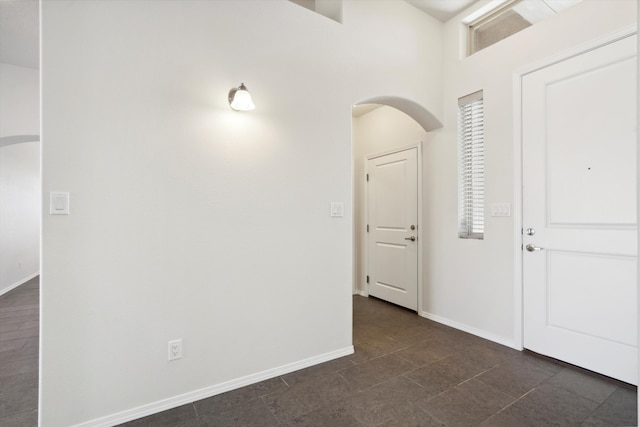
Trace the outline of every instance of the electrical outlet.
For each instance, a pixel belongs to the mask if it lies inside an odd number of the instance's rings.
[[[168,361],[171,361],[176,360],[182,358],[182,340],[180,339],[176,339],[178,340],[173,340],[168,342]]]

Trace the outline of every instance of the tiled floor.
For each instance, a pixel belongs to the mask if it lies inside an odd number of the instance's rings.
[[[634,388],[526,353],[519,352],[424,319],[413,313],[375,299],[356,296],[354,300],[354,334],[355,354],[129,423],[124,426],[261,426],[419,426],[620,426],[636,425],[636,392]]]
[[[411,426],[636,426],[636,392],[634,388],[526,353],[519,352],[424,319],[413,313],[375,299],[356,296],[354,300],[354,334],[355,354],[128,423],[122,426],[184,427],[229,426],[383,426],[388,427]],[[28,427],[37,425],[38,289],[36,279],[0,297],[0,427]]]
[[[0,427],[29,427],[37,425],[38,382],[38,361],[39,283],[37,277],[0,297]]]

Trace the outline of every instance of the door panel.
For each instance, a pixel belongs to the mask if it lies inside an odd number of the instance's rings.
[[[412,236],[417,237],[417,230],[412,230],[411,226],[417,227],[417,149],[415,148],[367,160],[367,168],[369,179],[367,188],[368,200],[368,223],[369,227],[368,246],[368,256],[369,294],[396,304],[412,309],[417,311],[417,241],[406,240]]]
[[[637,328],[636,131],[636,37],[629,37],[522,76],[523,166],[523,227],[535,229],[535,235],[523,235],[523,246],[534,245],[536,250],[523,252],[524,344],[526,348],[633,384],[637,384]]]

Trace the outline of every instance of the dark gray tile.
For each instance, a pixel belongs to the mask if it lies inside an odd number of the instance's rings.
[[[457,386],[443,393],[432,399],[426,404],[425,408],[431,415],[444,422],[448,426],[462,426],[477,425],[490,417],[513,402],[513,398],[490,386],[476,380],[472,379]]]
[[[39,336],[39,328],[29,328],[27,329],[21,329],[16,331],[4,332],[0,332],[0,341],[4,341],[11,340],[35,337]]]
[[[269,394],[262,398],[277,419],[284,422],[291,422],[295,419],[310,412],[329,406],[335,402],[342,401],[354,392],[353,388],[350,385],[343,377],[336,373],[319,375],[291,386],[284,390]]]
[[[407,347],[408,344],[396,341],[386,336],[365,339],[355,344],[354,345],[355,353],[347,357],[355,363],[362,363],[375,358],[390,354]]]
[[[498,350],[497,346],[484,343],[481,345],[468,345],[460,347],[457,347],[456,357],[464,359],[485,370],[492,368],[508,360],[505,352],[510,350],[505,348]]]
[[[4,400],[3,394],[11,394],[30,389],[38,389],[38,372],[36,371],[20,374],[2,379],[0,390],[0,400]]]
[[[338,406],[338,407],[321,408],[310,412],[297,418],[287,424],[293,426],[316,427],[325,427],[329,426],[336,427],[362,427],[365,425],[361,423],[343,408]]]
[[[16,413],[30,411],[38,408],[38,392],[37,388],[30,388],[32,389],[16,390],[10,393],[4,393],[0,395],[0,419]]]
[[[425,405],[429,397],[423,388],[400,375],[375,386],[353,395],[344,403],[344,407],[357,419],[367,425],[377,425],[389,420],[411,424],[422,418],[426,420],[431,418],[426,412],[418,407],[419,403]]]
[[[427,330],[424,325],[423,320],[414,313],[410,314],[415,320],[412,322],[408,322],[403,325],[399,325],[392,327],[390,332],[386,335],[390,338],[396,341],[408,344],[414,344],[424,337],[424,334]]]
[[[5,302],[5,295],[0,298],[0,316],[7,315],[13,315],[18,312],[25,310],[32,310],[36,311],[39,310],[39,305],[37,301],[32,302],[34,303],[24,305],[20,305],[13,303],[10,304]]]
[[[38,364],[37,359],[39,355],[39,348],[36,346],[27,347],[23,346],[23,347],[11,350],[4,351],[0,352],[0,365],[2,365],[3,361],[16,361],[26,359],[33,359],[33,363]]]
[[[405,374],[407,378],[423,387],[429,396],[435,396],[460,383],[472,378],[481,373],[483,369],[466,360],[455,357],[448,357]]]
[[[580,371],[574,368],[563,368],[562,370],[547,380],[546,383],[565,390],[570,391],[581,396],[592,400],[598,403],[604,402],[618,387],[610,381]]]
[[[17,375],[32,372],[37,372],[38,368],[38,362],[37,358],[22,359],[18,360],[11,360],[6,362],[0,363],[0,379],[6,378]]]
[[[241,406],[245,403],[261,396],[276,392],[287,388],[287,385],[279,378],[274,378],[265,381],[237,389],[195,402],[194,405],[198,415],[202,415],[210,413],[223,413],[231,410],[236,407]]]
[[[198,427],[227,427],[231,426],[238,427],[273,427],[281,425],[268,408],[261,398],[256,398],[251,400],[243,402],[243,404],[223,413],[208,413],[198,417]]]
[[[4,311],[0,310],[0,321],[4,322],[8,320],[11,321],[16,317],[24,318],[37,319],[39,316],[39,310],[37,305],[29,307],[20,307],[16,309],[12,310],[6,310]]]
[[[410,362],[419,367],[427,365],[442,359],[453,354],[454,352],[448,345],[442,345],[438,340],[426,340],[408,347],[395,353],[398,356]]]
[[[624,388],[617,388],[605,402],[595,410],[591,416],[587,419],[583,425],[588,426],[612,425],[615,426],[633,426],[638,425],[637,412],[637,391]]]
[[[398,410],[396,415],[382,423],[376,425],[383,427],[446,427],[445,423],[433,417],[424,410],[415,405],[410,405],[405,405]]]
[[[598,407],[598,403],[568,391],[547,384],[543,384],[538,387],[505,409],[482,424],[484,426],[502,426],[506,427],[517,426],[526,427],[555,426],[578,426]]]
[[[516,398],[520,397],[531,390],[539,384],[553,376],[554,372],[539,367],[524,359],[512,359],[502,363],[480,375],[477,379],[498,389]]]
[[[553,359],[524,350],[525,351],[514,351],[510,353],[508,359],[513,361],[517,363],[523,362],[551,372],[556,373],[560,372],[566,365],[564,365],[560,362],[556,361]]]
[[[32,410],[30,411],[14,413],[6,417],[0,417],[0,426],[5,427],[37,427],[38,423],[38,410]]]
[[[354,362],[348,357],[343,357],[310,367],[303,369],[284,375],[281,377],[287,385],[291,386],[319,375],[323,375],[336,372],[346,368],[354,366]]]
[[[2,326],[19,324],[17,325],[23,326],[31,322],[37,322],[39,317],[37,313],[33,313],[29,310],[23,310],[12,313],[5,317],[0,319]],[[38,327],[37,323],[35,327]]]
[[[386,355],[340,371],[340,374],[357,390],[363,390],[380,383],[413,370],[416,366],[410,362],[394,355]]]
[[[31,319],[18,321],[14,318],[12,322],[4,322],[4,321],[0,323],[0,333],[9,332],[26,329],[37,328],[39,327],[39,321]]]
[[[38,336],[34,337],[8,340],[6,341],[0,341],[0,353],[7,351],[30,347],[29,348],[33,347],[38,348]],[[0,360],[7,360],[10,358],[4,357]]]
[[[120,426],[133,427],[194,427],[198,426],[198,422],[195,411],[192,404],[188,404],[169,410],[165,411],[146,417],[123,424]]]

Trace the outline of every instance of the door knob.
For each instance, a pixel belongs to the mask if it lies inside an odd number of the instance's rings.
[[[416,237],[414,236],[409,236],[411,237],[406,237],[405,240],[415,241],[416,239]]]
[[[533,244],[527,244],[525,247],[526,250],[530,252],[539,251],[545,249],[543,248],[534,246]]]

